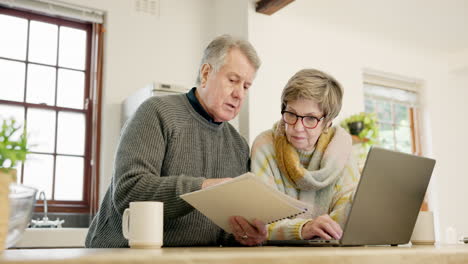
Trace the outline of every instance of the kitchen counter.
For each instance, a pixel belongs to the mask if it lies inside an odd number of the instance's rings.
[[[370,263],[442,263],[446,264],[455,263],[468,263],[468,245],[418,246],[412,246],[391,247],[387,246],[377,247],[347,247],[343,248],[323,247],[242,247],[236,248],[224,247],[220,248],[207,247],[166,248],[149,250],[135,249],[87,249],[83,248],[63,249],[12,249],[4,251],[0,258],[0,263],[4,264],[35,263],[96,263],[100,264],[115,263],[163,263],[167,264],[178,263],[230,263],[234,264],[249,263],[292,263],[296,264],[305,263],[335,264],[344,263],[348,264],[355,263],[363,264]]]
[[[56,248],[60,247],[75,248],[80,248],[85,246],[85,239],[89,228],[27,228],[22,235],[21,238],[15,245],[16,248]]]

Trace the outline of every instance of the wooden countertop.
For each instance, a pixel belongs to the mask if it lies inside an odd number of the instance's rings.
[[[407,246],[394,247],[387,246],[375,247],[347,247],[343,248],[331,247],[242,247],[238,248],[224,247],[217,248],[213,247],[161,248],[153,250],[131,249],[87,249],[83,248],[65,249],[17,249],[5,250],[0,256],[0,263],[4,264],[35,263],[96,263],[100,264],[115,263],[163,263],[167,264],[184,263],[230,263],[234,264],[251,263],[261,264],[266,263],[292,263],[296,264],[305,263],[335,264],[344,263],[348,264],[355,263],[363,264],[370,263],[442,263],[446,264],[453,263],[468,263],[468,245],[420,246]]]

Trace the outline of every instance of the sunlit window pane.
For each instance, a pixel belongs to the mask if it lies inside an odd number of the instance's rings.
[[[393,122],[392,118],[391,105],[390,103],[386,101],[376,100],[377,108],[377,117],[379,121],[386,122]]]
[[[10,119],[12,118],[16,120],[18,124],[23,124],[24,122],[24,107],[20,106],[16,106],[0,104],[0,118],[3,119]]]
[[[57,148],[57,152],[62,154],[84,155],[85,137],[85,115],[81,113],[59,112],[58,119],[58,129]]]
[[[84,93],[84,81],[85,77],[84,72],[71,70],[59,69],[58,76],[57,106],[72,108],[83,109]]]
[[[365,98],[365,112],[369,113],[373,113],[375,112],[375,108],[374,101],[368,98]]]
[[[16,101],[23,102],[24,96],[24,90],[25,68],[25,64],[19,62],[4,60],[0,59],[0,99],[5,100]]]
[[[30,29],[29,52],[29,60],[35,62],[47,64],[56,65],[57,55],[57,46],[58,26],[52,24],[40,22],[32,20],[30,23]]]
[[[418,108],[419,97],[417,92],[396,88],[366,83],[364,83],[365,107],[365,112],[376,112],[380,130],[379,140],[381,146],[390,149],[408,153],[413,153],[413,148],[416,148],[414,140],[419,137],[418,131],[414,128],[415,124],[412,118],[413,110]]]
[[[0,36],[2,36],[0,43],[0,56],[10,58],[21,60],[25,60],[26,56],[27,30],[27,21],[28,20],[12,16],[4,15],[0,15]]]
[[[19,106],[15,106],[5,105],[0,104],[0,120],[11,119],[12,117],[15,121],[16,119],[16,124],[21,125],[19,126],[24,127],[24,108]],[[21,133],[16,133],[11,139],[16,140],[20,138]]]
[[[39,65],[29,64],[28,69],[27,92],[26,91],[27,96],[26,101],[30,103],[45,104],[50,105],[54,105],[55,101],[55,87],[56,69],[53,67],[43,66]]]
[[[62,26],[60,29],[60,34],[59,57],[59,66],[83,70],[85,69],[86,49],[86,31],[67,27]]]
[[[31,150],[38,152],[46,152],[51,153],[54,151],[55,139],[55,123],[56,115],[55,111],[39,109],[33,109],[29,108],[27,114],[27,127],[31,145]]]
[[[379,130],[380,141],[380,145],[385,148],[390,149],[394,149],[394,141],[393,126],[388,124],[381,124],[379,125],[380,131]]]
[[[57,156],[56,161],[55,191],[55,200],[73,200],[78,201],[83,199],[84,160],[83,158],[77,157]]]
[[[407,106],[400,104],[394,104],[395,114],[395,124],[399,125],[408,126],[410,125],[409,115],[409,111],[408,106]]]
[[[53,168],[53,156],[51,155],[29,154],[25,162],[24,171],[24,179],[23,184],[36,188],[40,191],[45,191],[47,199],[52,199]]]
[[[412,153],[411,141],[411,131],[409,127],[402,126],[398,126],[395,130],[397,140],[396,149],[397,150],[402,152],[411,153]]]

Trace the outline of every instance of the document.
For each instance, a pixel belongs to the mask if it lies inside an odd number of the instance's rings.
[[[243,216],[247,221],[251,222],[255,219],[261,220],[266,224],[272,223],[287,218],[293,218],[298,215],[305,213],[308,209],[306,204],[279,191],[272,186],[265,183],[252,173],[247,173],[228,181],[200,190],[179,196],[193,206],[217,225],[229,233],[233,233],[229,224],[229,218],[232,216]]]

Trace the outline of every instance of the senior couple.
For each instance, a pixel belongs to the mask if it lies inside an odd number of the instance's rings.
[[[249,42],[226,35],[214,39],[205,49],[201,63],[196,87],[184,94],[150,98],[141,105],[123,129],[117,150],[112,181],[105,195],[98,213],[92,221],[86,240],[86,247],[128,247],[128,241],[122,236],[121,224],[123,212],[132,201],[164,201],[164,246],[212,246],[259,245],[270,239],[309,239],[316,236],[328,239],[341,237],[343,226],[348,214],[359,175],[351,154],[351,137],[342,128],[331,125],[341,108],[343,92],[341,86],[332,76],[314,69],[301,70],[291,77],[284,88],[281,99],[280,120],[256,138],[252,146],[251,157],[247,141],[227,122],[236,117],[260,66],[260,60]],[[178,196],[182,194],[202,189],[231,179],[249,171],[286,194],[310,205],[308,214],[267,225],[257,220],[250,222],[239,216],[232,216],[229,220],[234,232],[229,235]]]

